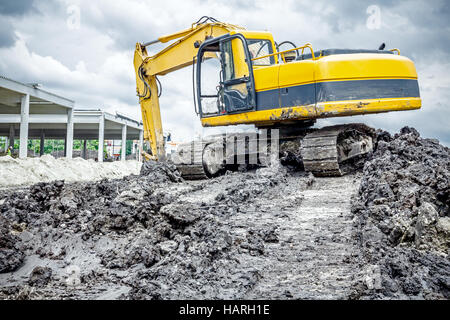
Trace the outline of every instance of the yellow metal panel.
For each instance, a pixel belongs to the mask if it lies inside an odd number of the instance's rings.
[[[187,35],[193,31],[193,28],[189,28],[175,33],[159,37],[158,40],[163,43],[165,43],[169,41],[183,37]]]
[[[291,108],[282,108],[267,110],[247,112],[229,115],[210,117],[201,119],[202,125],[206,127],[213,126],[223,126],[239,124],[250,124],[267,123],[276,122],[283,118],[292,120],[307,119],[312,117],[315,113],[315,108],[314,104],[309,106]]]
[[[279,75],[279,71],[280,65],[273,65],[269,66],[254,67],[253,70],[255,82],[255,91],[262,91],[267,90],[274,89],[278,88]]]
[[[229,33],[233,26],[222,24],[214,24],[212,25],[204,25],[193,31],[180,40],[176,41],[164,49],[153,56],[145,58],[145,69],[147,75],[164,75],[192,64],[193,59],[199,50],[193,46],[196,41],[203,42],[210,36],[217,37]]]
[[[338,101],[317,103],[316,107],[319,119],[320,118],[357,115],[371,113],[377,113],[393,111],[398,111],[418,109],[421,108],[421,98],[411,97],[409,98],[396,98],[374,99],[343,101]]]
[[[408,79],[406,78],[417,79],[417,74],[413,62],[409,59],[402,56],[386,54],[379,54],[362,53],[358,54],[347,54],[326,56],[316,60],[316,68],[315,72],[316,82],[325,81],[353,79],[387,78],[399,78]]]
[[[305,60],[303,61],[293,62],[280,65],[279,78],[279,87],[285,87],[297,85],[310,83],[314,82],[314,77],[315,61],[309,60]]]
[[[237,79],[241,78],[245,76],[249,76],[249,70],[248,65],[246,61],[246,58],[244,48],[244,44],[241,39],[237,38],[236,38],[232,40],[231,41],[233,56],[234,72],[234,78]]]
[[[262,39],[273,40],[273,37],[271,33],[266,31],[253,31],[247,30],[241,29],[243,30],[234,30],[230,31],[230,35],[233,35],[238,33],[242,34],[245,38],[250,39]]]
[[[158,159],[164,159],[165,155],[164,149],[164,145],[163,130],[162,126],[159,102],[157,95],[157,89],[156,78],[153,76],[148,78],[150,88],[151,92],[151,99],[140,99],[141,108],[144,130],[144,138],[150,141],[151,149],[153,154],[152,155]]]
[[[421,107],[421,98],[390,98],[388,99],[373,99],[317,103],[317,109],[320,115],[316,116],[316,106],[312,105],[257,111],[248,112],[236,114],[211,117],[201,119],[202,125],[206,127],[213,126],[223,126],[241,124],[255,124],[260,125],[281,122],[302,120],[320,118],[344,116],[357,115],[371,113],[377,113],[418,109]]]

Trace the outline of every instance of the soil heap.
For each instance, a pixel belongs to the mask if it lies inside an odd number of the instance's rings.
[[[363,257],[362,262],[366,269],[365,283],[360,283],[360,293],[363,298],[421,298],[429,299],[450,297],[450,262],[449,257],[450,249],[450,180],[450,152],[448,148],[439,144],[438,140],[421,138],[418,132],[413,128],[405,127],[391,138],[390,133],[379,131],[376,149],[371,159],[365,163],[358,195],[354,202],[352,209],[356,216],[355,232],[360,243]]]

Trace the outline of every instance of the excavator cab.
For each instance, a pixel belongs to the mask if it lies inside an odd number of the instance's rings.
[[[196,101],[201,118],[237,113],[244,111],[251,111],[255,109],[256,103],[255,83],[252,66],[252,58],[247,41],[243,35],[239,34],[235,34],[231,35],[227,34],[216,38],[205,41],[199,48],[197,56],[197,65],[195,82],[196,92]]]

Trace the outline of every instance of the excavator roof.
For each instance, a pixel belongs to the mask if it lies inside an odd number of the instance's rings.
[[[236,29],[238,30],[234,30],[230,31],[230,35],[238,34],[238,33],[242,34],[245,38],[250,39],[264,39],[273,40],[273,34],[267,31],[257,31],[243,30]]]

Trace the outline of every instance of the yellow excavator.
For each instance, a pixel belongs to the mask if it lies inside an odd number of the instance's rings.
[[[249,31],[242,27],[218,21],[213,18],[204,16],[187,29],[146,43],[136,43],[134,59],[137,88],[144,127],[144,138],[150,143],[150,149],[145,158],[161,161],[165,159],[164,141],[159,102],[161,87],[158,77],[194,64],[193,87],[195,111],[199,116],[203,127],[211,127],[244,124],[253,124],[259,131],[253,140],[258,147],[274,140],[268,137],[266,129],[277,129],[276,138],[280,141],[295,141],[299,149],[305,170],[310,171],[315,175],[337,176],[347,173],[346,164],[369,153],[373,147],[373,129],[361,124],[349,124],[311,129],[317,119],[417,109],[421,108],[421,102],[416,70],[413,61],[400,55],[399,49],[386,50],[348,49],[329,49],[314,51],[310,43],[298,47],[291,41],[275,42],[271,33],[262,31]],[[218,175],[231,163],[229,153],[224,157],[216,157],[217,150],[230,150],[234,158],[240,152],[230,146],[222,134],[205,139],[192,150],[187,149],[194,144],[186,144],[178,150],[180,161],[177,165],[185,178],[203,178]],[[155,43],[164,43],[174,42],[150,57],[146,48]],[[249,158],[248,140],[246,146],[241,151]]]

